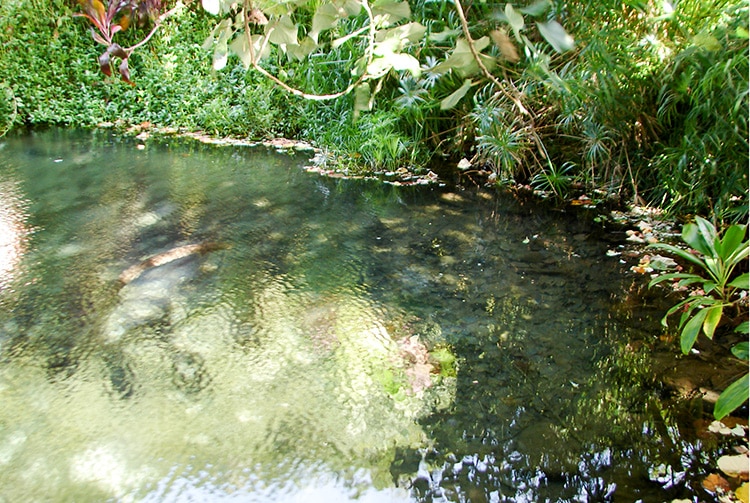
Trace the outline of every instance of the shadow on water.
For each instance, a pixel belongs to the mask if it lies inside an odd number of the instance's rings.
[[[304,156],[230,147],[217,149],[177,140],[154,141],[144,151],[103,131],[92,135],[52,131],[5,140],[0,165],[0,307],[0,499],[67,500],[210,501],[662,501],[696,494],[696,478],[707,462],[699,438],[683,435],[682,424],[662,406],[649,352],[658,316],[643,315],[638,288],[606,250],[618,247],[623,237],[579,213],[553,212],[489,192],[410,188],[319,178],[300,169]]]

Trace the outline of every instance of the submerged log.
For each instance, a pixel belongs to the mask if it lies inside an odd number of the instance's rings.
[[[176,260],[195,254],[202,255],[209,252],[229,248],[228,243],[214,242],[204,242],[202,243],[190,244],[177,247],[171,249],[153,256],[143,261],[128,268],[121,273],[118,278],[120,282],[123,286],[128,284],[138,278],[146,271],[152,268],[167,264]]]

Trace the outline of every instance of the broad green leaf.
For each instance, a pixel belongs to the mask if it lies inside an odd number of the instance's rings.
[[[691,253],[687,251],[669,244],[659,243],[649,245],[649,248],[656,248],[664,250],[668,252],[703,268],[706,267],[702,260]]]
[[[690,282],[697,282],[705,279],[695,274],[685,273],[669,273],[667,274],[662,274],[654,278],[649,282],[648,287],[650,288],[657,284],[665,281],[669,281],[675,279],[685,279],[694,280]]]
[[[444,42],[447,40],[460,35],[462,33],[462,29],[455,29],[449,30],[447,29],[440,32],[434,32],[429,34],[428,38],[430,41],[440,43]]]
[[[222,44],[218,44],[215,49],[213,54],[212,63],[212,68],[217,71],[222,70],[226,66],[228,59],[228,48],[226,43]]]
[[[666,316],[670,316],[678,311],[682,311],[685,319],[690,316],[692,312],[697,308],[708,306],[720,303],[717,299],[707,296],[689,296],[673,306],[668,310]],[[680,323],[680,328],[684,324],[685,320],[683,319]]]
[[[378,31],[375,38],[378,43],[389,38],[395,38],[401,41],[402,45],[406,42],[412,43],[416,43],[422,40],[426,32],[427,28],[418,22],[412,22],[403,25],[388,29]]]
[[[418,77],[421,72],[419,61],[414,57],[405,53],[396,53],[386,56],[385,58],[395,71],[409,71],[414,77]]]
[[[744,273],[739,276],[727,285],[734,288],[740,288],[746,290],[750,290],[750,274]]]
[[[717,285],[716,283],[712,281],[708,281],[704,280],[703,285],[703,289],[704,293],[708,294],[716,289]]]
[[[749,356],[749,343],[746,341],[737,344],[733,346],[731,350],[734,355],[738,358],[744,360],[748,360]],[[743,322],[743,325],[747,325],[747,322]],[[747,329],[745,326],[745,333]],[[735,331],[740,331],[739,329]],[[740,328],[738,325],[738,329]]]
[[[355,88],[354,97],[354,108],[355,112],[365,111],[369,111],[371,103],[370,98],[370,87],[368,83],[362,83]]]
[[[285,15],[271,21],[266,25],[265,32],[268,37],[270,42],[279,45],[298,45],[298,38],[297,40],[298,29],[297,25],[293,22],[290,16]]]
[[[708,310],[702,309],[697,312],[685,325],[681,334],[681,349],[684,354],[688,354],[695,343],[704,321],[708,313]]]
[[[396,2],[388,0],[376,2],[372,5],[372,12],[374,16],[382,16],[387,17],[388,21],[392,24],[411,16],[410,8],[408,2]]]
[[[234,53],[239,57],[245,67],[248,68],[252,65],[252,60],[249,43],[244,33],[242,33],[234,39],[229,46]],[[252,35],[253,49],[256,61],[262,60],[270,55],[270,47],[265,41],[265,37],[258,35]]]
[[[562,53],[574,48],[575,44],[573,37],[567,33],[563,27],[558,22],[553,20],[554,21],[542,22],[537,22],[536,24],[540,32],[545,39],[553,48],[557,52]]]
[[[695,35],[692,40],[692,44],[703,49],[710,51],[719,51],[722,47],[721,43],[713,36],[707,33],[702,32]]]
[[[696,217],[696,223],[700,233],[708,247],[706,255],[716,256],[717,249],[719,242],[716,228],[707,220],[700,217]]]
[[[376,56],[386,56],[393,53],[398,52],[400,48],[401,42],[398,38],[394,37],[390,37],[385,39],[378,43],[376,43],[373,49],[373,54]]]
[[[223,19],[214,27],[210,35],[206,39],[203,44],[202,48],[205,50],[209,50],[213,48],[214,45],[223,35],[225,43],[228,39],[226,33],[228,30],[231,35],[232,29],[231,31],[232,22],[228,19]]]
[[[723,305],[717,305],[707,309],[707,314],[703,323],[703,332],[709,339],[713,339],[714,332],[720,321],[723,313]]]
[[[221,0],[202,0],[202,5],[204,9],[209,13],[213,15],[219,15],[221,8]]]
[[[318,37],[321,32],[334,27],[342,16],[342,13],[338,7],[330,3],[323,3],[317,9],[313,17],[311,31],[307,34],[318,44]]]
[[[522,14],[515,10],[511,4],[507,3],[504,10],[505,15],[512,29],[518,34],[524,27],[524,19]]]
[[[741,245],[734,250],[728,257],[724,257],[727,263],[735,265],[741,261],[747,259],[750,253],[750,244],[748,241],[744,241]]]
[[[720,256],[726,259],[738,250],[743,244],[746,232],[746,226],[742,225],[731,225],[725,232],[721,240],[721,249],[719,250]]]
[[[235,37],[233,41],[229,44],[229,48],[237,55],[242,62],[246,69],[250,67],[252,63],[252,60],[247,39],[244,33],[239,36]]]
[[[710,256],[712,251],[708,248],[708,244],[700,231],[698,225],[690,223],[683,226],[682,237],[683,241],[689,245],[694,249],[705,255]]]
[[[461,87],[455,91],[450,95],[441,101],[440,106],[440,110],[447,110],[455,107],[458,102],[465,96],[473,84],[470,79],[466,79]]]
[[[299,45],[293,45],[287,46],[287,50],[288,54],[294,58],[299,61],[303,60],[318,48],[318,44],[317,44],[308,36],[303,38]]]
[[[420,68],[419,61],[412,56],[404,53],[397,53],[385,51],[380,53],[367,67],[367,73],[371,75],[371,78],[378,78],[384,75],[391,70],[401,71],[408,70],[416,77],[420,74]]]
[[[750,381],[747,373],[725,389],[720,395],[714,407],[714,417],[719,420],[744,404],[748,399],[748,394],[750,390]]]
[[[437,74],[442,74],[452,70],[456,71],[460,75],[466,77],[478,72],[479,68],[471,51],[469,44],[466,39],[461,38],[456,40],[456,45],[453,51],[446,60],[434,67],[433,72]],[[475,41],[474,45],[476,50],[479,52],[488,46],[490,42],[489,37],[485,36]]]
[[[377,79],[385,75],[393,67],[388,63],[384,57],[376,57],[366,66],[366,73],[369,79]]]
[[[212,61],[212,68],[217,71],[222,70],[227,64],[229,51],[228,46],[228,42],[234,33],[230,23],[226,23],[223,30],[219,34],[217,41],[214,47],[214,51]],[[221,22],[218,26],[222,26]]]
[[[532,4],[518,9],[521,13],[529,15],[533,17],[539,16],[545,12],[553,3],[549,0],[538,0]]]
[[[360,13],[362,9],[363,5],[361,0],[339,0],[335,2],[339,7],[343,9],[347,16],[354,16]]]
[[[705,271],[708,272],[711,277],[716,280],[717,283],[723,283],[722,278],[723,272],[723,263],[717,258],[708,256],[704,256],[704,262],[705,266],[704,267]]]

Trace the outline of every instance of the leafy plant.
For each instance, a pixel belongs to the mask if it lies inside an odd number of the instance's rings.
[[[683,259],[697,268],[699,272],[682,272],[661,274],[649,282],[649,287],[664,282],[677,280],[677,287],[698,287],[688,297],[670,308],[661,321],[667,327],[667,318],[678,312],[682,313],[679,321],[681,350],[685,355],[691,350],[701,332],[709,339],[713,339],[715,332],[728,308],[738,306],[747,300],[750,278],[747,272],[735,275],[735,271],[739,265],[747,262],[750,250],[746,235],[747,225],[730,225],[720,237],[715,227],[705,219],[696,216],[696,221],[683,227],[682,238],[695,252],[687,251],[672,245],[661,243],[651,245]],[[746,374],[726,389],[717,403],[714,413],[717,418],[722,417],[741,405],[748,397],[748,379]],[[731,350],[739,358],[747,359],[747,343],[740,343]],[[747,332],[747,323],[743,323],[737,330]]]
[[[101,71],[108,76],[112,75],[113,57],[121,60],[118,70],[123,81],[131,84],[128,59],[134,50],[147,42],[157,29],[161,18],[156,19],[163,7],[163,0],[77,0],[83,11],[74,15],[87,18],[94,26],[91,30],[92,37],[98,43],[103,45],[107,48],[98,58]],[[146,19],[155,20],[155,25],[149,34],[140,42],[125,49],[113,41],[116,34],[127,29],[134,21],[142,25]]]
[[[558,168],[551,163],[548,168],[536,174],[531,180],[531,184],[535,189],[545,191],[550,191],[558,198],[565,198],[574,179],[570,172],[575,168],[575,164],[567,162]]]
[[[750,376],[746,370],[741,377],[727,387],[720,395],[715,405],[714,412],[715,419],[721,419],[742,405],[748,399],[748,395],[750,391]],[[749,343],[746,341],[736,345],[731,349],[734,356],[741,360],[748,361],[748,349]],[[749,331],[748,322],[744,322],[736,331],[747,334]]]
[[[701,330],[711,340],[726,308],[736,305],[740,302],[741,298],[738,294],[740,290],[748,291],[750,278],[747,272],[734,278],[735,267],[748,260],[750,248],[746,239],[746,226],[735,224],[726,229],[722,238],[711,223],[700,217],[696,217],[696,222],[684,225],[681,238],[698,253],[695,254],[669,244],[659,243],[650,246],[664,250],[685,260],[700,269],[700,273],[681,272],[662,274],[650,281],[649,287],[667,281],[678,280],[677,287],[683,287],[699,285],[700,289],[668,310],[661,322],[666,326],[668,317],[677,312],[682,311],[679,326],[681,330],[681,348],[683,353],[687,354],[693,346]]]

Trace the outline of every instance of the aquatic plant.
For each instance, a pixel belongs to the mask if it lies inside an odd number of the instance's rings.
[[[721,237],[713,224],[697,216],[694,223],[685,224],[682,231],[682,238],[693,250],[688,251],[670,244],[656,243],[652,247],[664,250],[686,261],[695,268],[697,272],[679,272],[659,274],[649,282],[649,288],[664,282],[673,282],[676,289],[692,289],[687,297],[670,308],[661,321],[667,327],[667,319],[673,314],[681,312],[679,323],[681,351],[686,354],[691,350],[701,332],[709,339],[713,339],[716,330],[730,308],[742,311],[747,317],[747,293],[749,288],[750,276],[747,272],[735,274],[736,269],[748,260],[750,248],[747,238],[747,226],[735,224],[727,228]],[[714,413],[718,419],[745,403],[748,395],[748,376],[746,374],[724,391]],[[747,343],[741,343],[733,348],[733,354],[739,358],[747,359]],[[747,332],[747,323],[743,323],[737,330]]]

